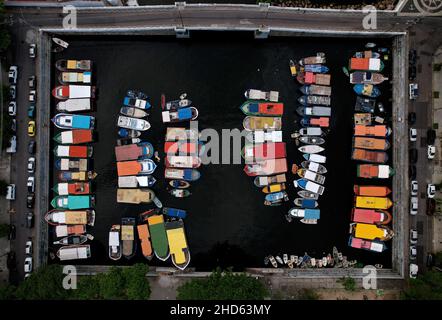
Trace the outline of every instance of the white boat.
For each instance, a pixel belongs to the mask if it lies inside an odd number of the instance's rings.
[[[312,154],[320,153],[320,152],[324,151],[324,148],[318,145],[306,145],[299,147],[298,150],[303,153]]]
[[[109,244],[108,242],[109,248],[109,258],[113,260],[119,260],[122,256],[120,232],[121,226],[119,225],[113,225],[109,233]]]
[[[321,116],[330,117],[331,115],[331,109],[330,107],[318,106],[302,106],[297,108],[297,113],[301,116]]]
[[[53,42],[62,47],[66,49],[67,47],[68,49],[69,43],[67,43],[67,42],[55,37],[53,37],[52,40]]]
[[[287,264],[289,260],[288,259],[288,255],[287,254],[283,254],[283,260],[284,264]]]
[[[90,111],[91,109],[91,100],[88,98],[80,98],[78,99],[68,99],[64,101],[61,101],[57,103],[56,108],[58,111],[67,112],[73,112]]]
[[[278,142],[282,142],[282,131],[263,131],[259,130],[261,131],[254,131],[250,132],[246,135],[246,139],[250,142],[259,143],[273,142],[274,143]]]
[[[119,116],[118,118],[117,125],[119,127],[141,131],[145,131],[149,129],[150,129],[151,126],[149,122],[145,120],[123,116]]]
[[[278,266],[276,261],[274,257],[272,256],[267,257],[269,258],[269,260],[274,268],[277,268]]]
[[[304,159],[310,161],[318,163],[325,163],[326,161],[326,157],[322,155],[314,154],[309,154],[307,153],[303,155]]]
[[[306,179],[297,179],[299,180],[294,180],[294,185],[296,188],[299,187],[302,189],[321,195],[322,195],[325,189],[324,187],[319,184],[316,183],[308,180]]]
[[[306,199],[317,200],[318,200],[319,196],[319,195],[310,191],[305,190],[301,190],[300,192],[299,190],[297,194],[301,197]]]
[[[302,167],[308,170],[321,174],[325,174],[327,171],[326,167],[318,163],[311,161],[303,161],[301,164]]]
[[[282,265],[283,264],[284,264],[282,259],[280,258],[282,257],[276,256],[275,258],[278,263]]]
[[[322,129],[318,127],[308,127],[306,128],[302,128],[299,130],[299,134],[302,136],[321,136],[323,133]]]
[[[316,259],[315,258],[311,258],[310,262],[312,267],[315,267],[316,263]]]
[[[311,181],[316,182],[320,184],[324,184],[325,180],[325,176],[319,174],[309,170],[305,169],[299,169],[297,173],[301,177]]]
[[[279,92],[277,91],[264,92],[264,91],[253,89],[249,89],[245,92],[244,96],[245,94],[246,99],[255,100],[262,100],[274,102],[278,102],[279,96]]]
[[[91,257],[91,252],[90,245],[74,245],[72,246],[65,246],[60,248],[57,252],[57,257],[59,257],[60,261],[86,259]]]
[[[311,144],[320,145],[324,143],[325,143],[325,139],[321,137],[317,136],[301,136],[300,138],[299,136],[299,141],[305,144]]]

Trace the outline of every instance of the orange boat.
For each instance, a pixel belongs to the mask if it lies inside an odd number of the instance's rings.
[[[384,197],[390,194],[392,190],[385,186],[370,186],[354,185],[354,192],[356,195],[363,196],[375,196]]]
[[[354,137],[353,144],[354,147],[357,148],[373,150],[387,150],[390,146],[389,142],[387,140],[383,139],[372,138],[362,137]]]
[[[360,125],[355,125],[354,131],[354,135],[357,136],[365,136],[384,137],[388,137],[391,133],[391,129],[384,125],[376,125],[372,126]]]
[[[384,163],[388,161],[388,156],[385,152],[379,151],[373,151],[355,148],[353,149],[352,158],[353,160],[357,160],[361,161],[377,163]]]
[[[394,169],[387,165],[374,165],[368,164],[366,165],[358,165],[357,168],[357,176],[361,178],[375,178],[386,179],[394,175]]]
[[[117,162],[117,170],[118,176],[129,176],[141,174],[151,174],[156,168],[156,164],[150,159],[143,159],[145,160],[133,161],[121,161]]]
[[[359,208],[353,208],[352,213],[352,221],[355,222],[373,224],[387,224],[391,222],[392,218],[391,214],[388,212],[384,210],[363,209]]]
[[[137,225],[138,236],[140,240],[141,243],[141,247],[143,255],[146,259],[151,260],[153,256],[153,252],[150,237],[149,229],[147,224],[140,224],[142,225]]]
[[[305,127],[315,126],[324,127],[329,127],[329,122],[330,118],[328,117],[303,117],[305,118],[301,119],[301,125]]]
[[[302,84],[314,84],[330,86],[331,75],[329,74],[318,74],[310,72],[302,72],[297,76],[297,80]]]

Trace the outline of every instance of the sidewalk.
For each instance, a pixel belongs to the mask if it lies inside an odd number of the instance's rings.
[[[7,268],[7,254],[10,250],[10,241],[5,237],[0,239],[0,285],[8,283],[9,279],[9,272]],[[10,180],[10,155],[3,152],[0,157],[0,179],[9,182]],[[10,224],[10,216],[8,212],[10,205],[9,201],[4,198],[6,197],[2,196],[0,198],[0,224]]]

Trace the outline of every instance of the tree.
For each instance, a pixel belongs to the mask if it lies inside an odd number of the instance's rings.
[[[178,292],[177,299],[182,300],[261,300],[268,296],[268,290],[261,281],[242,273],[240,274],[234,274],[229,271],[227,272],[223,272],[218,269],[205,279],[193,279],[180,286],[177,290]]]
[[[350,291],[355,291],[356,289],[356,282],[354,278],[348,277],[343,277],[338,280],[338,283],[341,283],[344,287],[345,290]]]
[[[0,287],[0,301],[9,300],[11,300],[16,296],[14,295],[15,291],[15,287],[8,284],[4,286],[2,284]]]
[[[311,289],[308,289],[304,288],[306,289],[301,289],[298,294],[298,300],[318,300],[320,299],[320,295],[318,293]]]
[[[95,300],[100,299],[100,287],[98,279],[98,276],[83,276],[78,279],[77,288],[76,290],[72,290],[72,299],[79,300]]]
[[[109,272],[96,275],[98,279],[99,286],[100,292],[100,297],[103,299],[109,299],[113,300],[120,299],[125,299],[125,279],[121,267],[111,267]]]
[[[9,225],[7,224],[0,224],[0,238],[5,237],[8,235],[9,231]]]
[[[402,294],[401,298],[405,300],[442,300],[442,273],[437,271],[429,271],[421,275],[419,275],[417,279],[410,279],[409,287]]]
[[[146,277],[146,275],[149,269],[147,265],[138,263],[132,266],[123,270],[123,274],[125,279],[126,285],[125,284],[126,289],[126,293],[127,299],[132,300],[138,300],[149,299],[151,292],[149,283]]]

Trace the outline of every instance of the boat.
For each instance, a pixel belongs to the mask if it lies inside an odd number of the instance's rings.
[[[331,75],[329,74],[319,74],[311,72],[299,72],[297,75],[297,81],[301,84],[313,84],[329,86],[331,81]]]
[[[89,170],[91,166],[90,159],[86,158],[59,158],[54,161],[55,166],[58,170],[75,171],[87,171]]]
[[[197,140],[189,142],[181,140],[177,141],[166,141],[164,144],[164,152],[168,155],[191,155],[196,156],[200,154],[203,154],[204,150],[204,146],[202,142],[198,142]]]
[[[132,97],[126,96],[123,100],[123,105],[127,107],[131,107],[143,110],[147,110],[151,108],[151,104],[145,99],[143,99],[136,97]]]
[[[284,191],[279,191],[281,192],[270,193],[265,196],[265,198],[264,205],[269,206],[273,206],[282,204],[282,202],[285,202],[289,200],[288,194]]]
[[[311,154],[305,153],[307,154],[303,154],[303,158],[308,161],[310,161],[318,163],[325,163],[326,161],[326,157],[322,155],[316,154]]]
[[[376,209],[388,209],[393,206],[393,203],[389,198],[385,197],[362,196],[355,196],[355,207],[359,208]]]
[[[319,206],[317,201],[313,199],[301,198],[297,198],[294,200],[294,204],[302,208],[309,209],[313,209]]]
[[[244,94],[246,99],[253,100],[261,100],[274,102],[278,102],[279,96],[279,92],[277,91],[271,91],[267,92],[259,90],[253,89],[247,89]]]
[[[57,176],[59,181],[65,182],[76,181],[85,181],[92,180],[98,175],[93,171],[81,171],[77,172],[67,171],[60,171]]]
[[[320,210],[318,209],[311,209],[295,208],[291,208],[288,212],[289,216],[297,218],[302,218],[306,223],[307,224],[316,224],[315,222],[320,219]]]
[[[243,126],[246,131],[265,130],[281,130],[282,126],[282,121],[281,117],[264,117],[248,116],[244,118],[243,122]]]
[[[54,227],[55,237],[60,238],[66,237],[70,235],[78,235],[85,234],[86,232],[86,225],[82,224],[83,225],[58,225]]]
[[[286,158],[281,158],[279,159],[272,159],[261,161],[254,163],[250,164],[246,164],[244,168],[245,173],[249,176],[253,176],[272,175],[280,173],[284,173],[288,171]]]
[[[286,144],[283,142],[276,143],[251,144],[245,145],[241,153],[242,157],[248,162],[258,161],[265,160],[282,158],[286,158]]]
[[[283,254],[283,260],[284,264],[287,264],[288,262],[288,255],[287,254]]]
[[[182,169],[170,168],[166,168],[165,171],[165,179],[177,180],[194,181],[198,180],[199,179],[201,175],[199,171],[195,169]]]
[[[303,117],[300,122],[302,126],[306,127],[313,126],[317,126],[326,128],[329,127],[329,122],[330,118],[328,117]]]
[[[139,204],[144,203],[152,203],[154,198],[155,198],[155,193],[150,189],[144,188],[146,189],[126,189],[118,188],[117,191],[117,203]]]
[[[384,139],[368,137],[361,137],[357,136],[353,138],[353,147],[356,148],[371,150],[386,150],[390,147],[390,143],[384,138]]]
[[[269,256],[268,258],[274,268],[277,268],[278,267],[277,262],[273,256]]]
[[[153,157],[154,151],[152,144],[148,142],[140,142],[140,143],[121,146],[117,146],[114,148],[117,161],[122,161],[142,159],[147,159]]]
[[[331,115],[331,109],[330,107],[316,106],[309,107],[305,106],[301,106],[296,109],[297,113],[301,116],[321,116],[330,117]]]
[[[297,173],[300,177],[320,184],[324,184],[325,180],[325,176],[315,173],[315,172],[304,169],[298,169]]]
[[[175,156],[169,155],[165,157],[165,166],[168,168],[197,168],[201,166],[201,160],[199,157],[195,156]]]
[[[95,122],[95,118],[91,116],[79,115],[75,115],[63,113],[59,113],[52,118],[52,122],[53,122],[55,126],[61,129],[93,129]]]
[[[319,64],[306,64],[301,67],[301,71],[302,70],[305,72],[321,73],[324,74],[328,72],[329,70],[329,68],[327,66]]]
[[[289,64],[290,72],[292,77],[296,77],[298,74],[298,70],[297,65],[293,60],[289,60]]]
[[[63,59],[61,60],[57,60],[55,64],[55,67],[60,71],[91,71],[92,67],[92,61],[90,60],[67,60]]]
[[[286,181],[286,175],[284,174],[277,174],[279,175],[269,176],[258,176],[254,178],[254,183],[256,187],[263,187],[268,186],[272,184],[276,184],[285,183]]]
[[[303,153],[314,154],[319,153],[325,150],[323,147],[316,145],[304,145],[300,147],[299,146],[298,150]]]
[[[187,197],[191,195],[191,192],[189,190],[183,189],[172,189],[168,192],[173,196],[177,198],[182,198]]]
[[[331,87],[329,86],[325,86],[319,85],[312,84],[308,85],[303,85],[300,89],[301,92],[305,95],[314,95],[327,96],[331,96]]]
[[[53,244],[56,245],[68,246],[75,245],[80,245],[85,243],[89,240],[93,240],[94,238],[92,235],[88,234],[84,235],[71,235],[63,238],[57,241],[54,241]]]
[[[90,195],[70,195],[66,196],[55,196],[51,202],[52,207],[59,209],[68,209],[72,210],[81,209],[87,209],[93,207],[95,201],[94,196]]]
[[[53,140],[60,144],[80,144],[93,142],[93,130],[79,129],[77,130],[73,130],[63,131],[59,133],[53,137]]]
[[[121,228],[122,256],[126,258],[126,259],[130,259],[134,257],[137,249],[137,242],[135,239],[135,228],[136,222],[134,218],[122,218],[121,223]]]
[[[271,103],[255,101],[248,100],[242,104],[240,108],[242,112],[246,115],[253,116],[267,116],[269,117],[274,116],[279,117],[283,115],[284,107],[283,103]]]
[[[187,213],[185,210],[174,208],[169,207],[165,207],[162,209],[162,213],[167,216],[174,218],[185,219],[187,215]]]
[[[394,236],[394,232],[388,227],[384,225],[380,225],[360,223],[350,223],[350,232],[353,237],[358,238],[369,240],[375,240],[386,241],[390,240]]]
[[[58,86],[53,89],[52,92],[53,97],[60,100],[74,99],[83,98],[87,98],[91,99],[95,98],[95,87],[93,86],[81,85],[61,85],[63,86]]]
[[[71,146],[61,145],[56,145],[53,151],[55,156],[58,157],[80,158],[89,158],[92,156],[93,152],[93,147],[91,146],[79,146],[73,145],[75,146],[69,145]]]
[[[372,178],[387,179],[393,176],[395,172],[394,169],[387,165],[380,165],[366,164],[364,165],[357,165],[357,177],[364,178]]]
[[[123,128],[135,130],[140,131],[144,131],[149,130],[151,126],[149,122],[145,120],[123,116],[119,116],[117,122],[117,126]]]
[[[326,58],[324,53],[320,52],[319,52],[315,55],[317,56],[311,56],[303,58],[299,60],[299,63],[302,67],[302,65],[315,64],[322,64],[326,63]]]
[[[392,219],[392,215],[388,212],[384,210],[365,209],[357,208],[353,208],[352,210],[352,214],[351,218],[353,222],[361,223],[374,224],[383,224],[385,225],[390,223]]]
[[[119,225],[112,225],[112,226],[109,233],[109,239],[108,243],[109,247],[109,258],[113,260],[119,260],[122,256],[122,250],[121,252],[122,245],[120,235],[121,226]]]
[[[54,226],[61,225],[85,225],[94,226],[95,220],[95,210],[81,210],[75,211],[67,210],[53,209],[46,213],[44,218],[47,223]]]
[[[356,94],[366,96],[373,98],[379,97],[381,93],[381,91],[375,86],[371,84],[356,84],[353,86],[353,90],[354,90]]]
[[[91,257],[91,250],[90,245],[73,245],[71,246],[63,246],[57,251],[56,256],[61,260],[59,261],[74,260],[87,259]]]
[[[283,259],[282,261],[281,257],[277,256],[275,257],[277,262],[282,265],[283,263]]]
[[[190,187],[190,183],[184,180],[171,180],[170,182],[169,180],[169,185],[173,188],[181,189],[185,189]]]
[[[196,120],[198,116],[198,110],[194,107],[185,107],[187,108],[183,108],[176,110],[178,111],[163,111],[162,114],[162,119],[163,123],[173,123],[185,121]]]
[[[182,219],[177,221],[171,221],[165,223],[165,227],[170,250],[170,254],[172,262],[178,269],[183,270],[189,265],[190,261],[190,254],[185,234],[184,225]]]
[[[155,170],[157,166],[153,160],[149,159],[145,159],[136,161],[135,160],[129,161],[123,161],[117,162],[117,170],[118,176],[126,176],[142,174],[148,175],[153,173]]]
[[[385,125],[376,125],[372,126],[360,125],[355,125],[354,130],[354,135],[357,136],[364,136],[379,137],[383,137],[385,138],[390,136],[392,131],[391,128],[390,128]]]
[[[53,42],[64,49],[68,48],[69,44],[68,42],[67,44],[67,42],[55,37],[53,37],[52,40]]]
[[[321,128],[315,127],[306,127],[308,128],[303,128],[299,129],[299,132],[298,132],[300,136],[322,136],[324,132],[323,131]]]
[[[89,182],[74,182],[70,183],[58,183],[53,187],[53,191],[59,195],[83,195],[90,194],[91,192],[91,183]]]
[[[375,196],[384,197],[390,194],[391,193],[391,189],[386,186],[378,186],[358,185],[354,185],[354,192],[356,195],[365,196]]]
[[[85,72],[61,72],[59,75],[58,79],[61,84],[66,85],[71,83],[75,83],[90,84],[92,79],[92,73],[89,71]]]
[[[374,151],[362,149],[354,148],[352,154],[352,159],[355,160],[368,162],[377,163],[386,163],[388,160],[388,154],[383,151]]]
[[[117,139],[116,143],[118,147],[119,146],[134,144],[137,144],[142,142],[140,138],[124,138],[120,139]]]
[[[306,179],[297,179],[299,180],[294,180],[294,186],[302,189],[308,191],[321,195],[322,195],[325,189],[324,187],[314,182],[310,181]]]
[[[91,99],[89,98],[77,98],[75,99],[69,99],[61,101],[60,101],[56,104],[56,108],[58,111],[65,112],[76,112],[91,111],[92,109]]]
[[[274,143],[278,142],[282,142],[282,131],[251,131],[246,134],[246,140],[249,142],[257,144],[260,143],[274,142]]]
[[[355,113],[354,116],[354,124],[357,125],[371,125],[372,123],[372,115],[369,113]]]
[[[119,137],[126,138],[138,138],[141,134],[141,132],[136,130],[123,128],[120,128],[118,131],[118,133]]]
[[[161,104],[162,110],[171,110],[175,111],[181,108],[189,107],[192,105],[192,101],[188,99],[186,99],[187,95],[185,93],[181,95],[179,100],[174,100],[166,102],[166,99],[164,94],[161,95]]]
[[[148,260],[151,260],[154,254],[152,248],[152,247],[148,225],[148,224],[143,223],[145,224],[141,224],[137,225],[137,230],[139,241],[140,239],[142,253],[144,257]]]
[[[151,187],[155,184],[157,180],[151,175],[140,175],[138,176],[124,176],[118,177],[118,187],[121,188],[130,188],[147,187]]]
[[[325,174],[327,171],[327,169],[322,165],[318,163],[311,161],[304,161],[300,163],[303,168],[313,172],[321,174]]]
[[[387,247],[384,242],[376,240],[367,240],[356,238],[352,236],[349,237],[348,245],[351,247],[358,249],[362,249],[374,252],[378,252],[379,253],[384,251],[388,248]]]
[[[300,97],[299,96],[298,101],[299,103],[306,106],[307,105],[322,105],[329,106],[331,103],[331,98],[327,96],[311,95],[304,95]]]
[[[266,186],[262,189],[263,193],[269,194],[270,193],[278,192],[282,191],[286,189],[285,183],[276,183],[278,184],[273,184]]]
[[[167,235],[165,227],[163,215],[152,215],[147,218],[148,223],[151,236],[151,241],[152,245],[155,255],[158,259],[162,261],[166,261],[170,256],[168,241]]]
[[[353,70],[360,71],[369,71],[378,72],[382,71],[384,67],[384,63],[378,58],[357,58],[351,57],[349,63],[348,70],[353,71]]]
[[[124,106],[120,108],[120,113],[124,115],[124,116],[136,118],[143,118],[148,116],[148,113],[145,111],[141,109],[133,107]]]
[[[368,72],[356,71],[357,72],[350,73],[350,83],[353,84],[369,84],[376,85],[380,84],[385,81],[389,79],[388,78],[383,76],[381,73],[372,72]]]
[[[197,129],[193,128],[187,129],[188,128],[176,127],[167,127],[166,132],[165,141],[179,141],[183,140],[187,142],[193,141],[199,139],[199,133]]]

